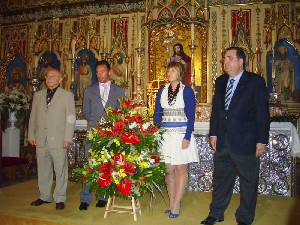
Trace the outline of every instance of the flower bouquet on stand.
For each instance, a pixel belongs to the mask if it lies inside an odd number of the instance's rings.
[[[165,170],[165,164],[161,162],[159,154],[157,150],[161,137],[161,133],[156,125],[152,123],[146,113],[136,108],[134,102],[124,100],[120,102],[120,109],[107,109],[107,114],[98,124],[96,128],[92,128],[87,135],[90,143],[89,156],[87,162],[83,167],[76,170],[83,178],[87,186],[98,196],[104,196],[109,199],[104,217],[106,217],[107,213],[113,211],[120,211],[114,204],[115,197],[119,197],[131,200],[132,205],[130,209],[136,221],[136,207],[140,207],[137,199],[147,193],[153,195],[155,189],[161,190],[161,188],[164,184]]]

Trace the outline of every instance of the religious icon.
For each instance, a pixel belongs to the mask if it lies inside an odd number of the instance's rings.
[[[119,52],[113,55],[113,61],[110,72],[110,76],[111,80],[113,80],[114,83],[120,86],[125,86],[128,84],[125,84],[125,69],[126,71],[125,58],[126,57],[123,53]]]
[[[78,90],[78,94],[79,100],[82,100],[85,89],[92,83],[92,71],[88,63],[88,57],[87,55],[83,55],[81,58],[81,63],[78,68],[77,79]]]
[[[275,61],[276,71],[276,76],[277,90],[281,95],[282,100],[286,102],[287,101],[293,100],[293,94],[295,90],[294,71],[294,67],[292,63],[287,57],[287,48],[285,47],[279,47],[278,51],[280,55],[280,59]]]
[[[11,78],[11,83],[9,84],[9,88],[10,90],[14,90],[24,92],[26,92],[25,86],[22,83],[23,73],[21,68],[20,67],[16,67],[12,69],[11,76],[12,80]]]
[[[184,52],[182,44],[178,43],[173,46],[174,53],[172,57],[170,58],[170,62],[178,62],[182,64],[182,66],[184,73],[182,80],[183,84],[190,86],[191,84],[191,58],[187,55]]]

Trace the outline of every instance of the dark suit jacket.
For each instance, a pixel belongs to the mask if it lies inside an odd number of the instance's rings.
[[[269,117],[268,94],[264,79],[256,74],[245,71],[242,75],[236,88],[227,112],[225,110],[225,95],[227,83],[229,77],[226,73],[216,79],[215,92],[213,103],[212,113],[210,123],[210,136],[217,136],[217,151],[221,151],[224,144],[225,134],[226,133],[231,150],[235,153],[240,154],[253,154],[256,150],[256,143],[260,143],[267,144],[269,136]]]
[[[119,106],[119,99],[124,98],[125,96],[125,90],[122,88],[112,83],[111,84],[108,99],[105,106],[103,106],[101,99],[99,87],[99,83],[98,82],[90,86],[85,90],[83,102],[83,112],[84,116],[88,122],[88,129],[92,128],[90,127],[95,127],[97,122],[105,115],[105,108],[110,107],[114,108],[118,108]]]

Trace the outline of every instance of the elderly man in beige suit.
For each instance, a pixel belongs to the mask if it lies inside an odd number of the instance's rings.
[[[29,122],[28,141],[31,144],[36,146],[36,150],[38,170],[38,184],[40,193],[40,197],[30,204],[34,206],[39,206],[46,203],[50,203],[52,199],[51,194],[51,190],[53,178],[53,166],[55,171],[56,183],[54,191],[53,198],[56,203],[56,209],[64,209],[65,205],[68,176],[67,149],[71,143],[74,130],[75,120],[75,107],[73,94],[59,87],[59,86],[63,79],[61,73],[57,70],[53,68],[49,68],[46,72],[46,83],[47,89],[36,92],[33,98],[32,108]]]

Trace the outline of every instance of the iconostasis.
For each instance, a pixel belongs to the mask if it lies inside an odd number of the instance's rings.
[[[29,94],[43,87],[43,79],[45,68],[49,65],[59,69],[64,76],[63,87],[72,91],[75,96],[77,105],[81,105],[83,93],[85,88],[96,81],[95,64],[97,60],[106,59],[112,64],[111,76],[114,82],[126,88],[127,96],[149,107],[153,107],[153,103],[157,89],[166,82],[165,72],[167,63],[176,56],[175,47],[177,43],[187,66],[186,72],[190,78],[189,83],[195,90],[198,104],[211,104],[215,80],[222,72],[222,55],[225,49],[230,46],[241,46],[247,54],[247,69],[264,76],[271,88],[276,81],[275,90],[284,94],[279,80],[291,80],[289,89],[294,97],[286,97],[290,101],[299,102],[297,94],[300,89],[300,81],[297,64],[299,59],[297,55],[300,49],[300,3],[285,1],[275,3],[267,1],[246,1],[241,5],[239,1],[207,0],[150,0],[137,2],[127,1],[123,3],[113,0],[110,6],[92,1],[71,3],[67,7],[51,4],[46,7],[29,6],[23,5],[21,9],[5,4],[9,13],[2,13],[0,30],[1,42],[0,87],[2,92],[18,80]],[[283,53],[292,65],[286,70],[280,66],[284,67],[288,64],[274,62],[284,58]],[[290,78],[284,79],[276,78],[275,74],[281,71],[289,71],[283,73]],[[279,48],[284,45],[287,50]],[[16,79],[12,81],[12,73]]]

